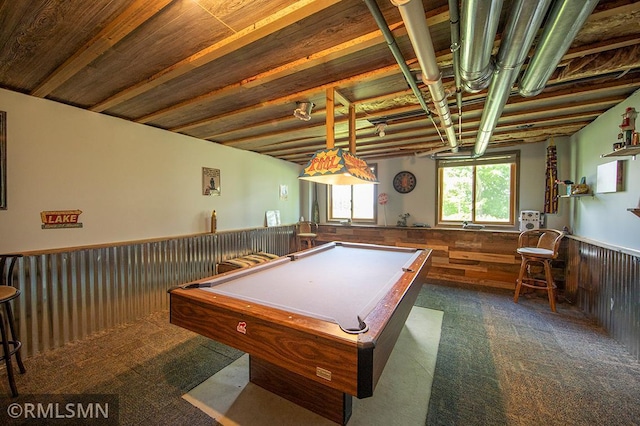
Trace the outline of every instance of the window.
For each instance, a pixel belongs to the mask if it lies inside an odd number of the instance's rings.
[[[504,152],[472,159],[442,159],[437,162],[439,189],[438,194],[438,224],[459,224],[465,221],[482,224],[493,225],[514,225],[516,216],[517,186],[517,169],[519,165],[519,152]]]
[[[377,193],[377,184],[361,184],[359,185],[328,185],[328,210],[327,217],[329,221],[349,220],[353,222],[362,222],[377,223],[377,211],[376,207]],[[377,175],[377,169],[376,165],[369,165],[374,175]]]

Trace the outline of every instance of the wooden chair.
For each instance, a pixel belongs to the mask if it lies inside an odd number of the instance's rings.
[[[302,250],[302,242],[306,243],[306,248],[310,248],[315,246],[315,241],[317,237],[317,231],[318,227],[317,223],[308,221],[299,222],[297,226],[297,240],[298,250]]]
[[[14,378],[11,357],[15,356],[20,372],[25,374],[26,370],[22,361],[20,353],[21,343],[18,339],[14,322],[14,318],[10,301],[20,296],[20,291],[13,286],[13,273],[16,262],[23,255],[0,255],[0,305],[5,309],[0,309],[0,337],[2,340],[2,355],[0,359],[5,361],[8,379],[13,397],[17,397],[18,393]],[[10,334],[7,333],[7,325]]]
[[[515,291],[514,302],[517,303],[521,290],[523,286],[537,290],[547,290],[551,311],[556,312],[556,306],[555,302],[556,296],[555,292],[556,288],[551,271],[551,261],[557,258],[559,250],[560,242],[564,235],[561,231],[550,229],[540,229],[538,230],[528,230],[521,233],[519,237],[518,244],[517,253],[521,255],[522,261]],[[544,273],[544,279],[534,277],[531,272],[531,265],[538,265],[542,266]]]

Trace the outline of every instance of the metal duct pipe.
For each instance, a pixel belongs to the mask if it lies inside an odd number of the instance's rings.
[[[438,66],[434,49],[426,21],[422,0],[391,0],[392,4],[398,7],[405,25],[417,58],[422,70],[423,82],[427,84],[436,110],[441,119],[441,123],[444,128],[447,139],[453,152],[457,152],[458,148],[458,144],[441,77],[441,73]]]
[[[552,9],[545,25],[543,33],[538,42],[535,54],[530,61],[519,86],[519,94],[526,97],[534,96],[542,92],[549,79],[576,36],[598,3],[598,0],[586,0],[582,1],[568,0],[557,0]]]
[[[408,84],[417,98],[422,108],[433,121],[432,115],[416,82],[415,79],[411,73],[410,69],[401,53],[384,17],[375,0],[364,0],[378,27],[382,33],[388,46],[397,62]],[[437,128],[434,121],[434,126]]]
[[[503,38],[499,49],[494,77],[489,88],[474,148],[473,156],[478,157],[484,154],[489,143],[491,137],[509,97],[512,88],[530,49],[537,32],[543,20],[551,0],[517,0],[513,2],[511,14],[508,19]]]
[[[496,36],[503,0],[488,1],[484,0],[462,0],[462,7],[460,71],[466,90],[470,92],[479,92],[489,86],[494,69],[491,57],[493,46]]]
[[[462,81],[460,69],[460,28],[459,13],[458,0],[449,0],[449,19],[451,30],[451,46],[450,46],[453,57],[453,69],[456,88],[456,103],[458,111],[458,139],[461,143],[462,139]]]

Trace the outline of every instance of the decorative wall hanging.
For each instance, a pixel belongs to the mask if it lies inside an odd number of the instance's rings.
[[[388,194],[386,193],[382,193],[378,195],[378,202],[382,207],[383,205],[384,221],[384,225],[387,226],[386,209],[386,205],[388,202]]]
[[[202,195],[220,195],[221,191],[221,183],[220,170],[216,169],[203,167],[202,170]]]
[[[78,221],[79,217],[82,212],[81,210],[65,210],[61,211],[41,211],[42,229],[76,228],[82,228],[83,224]]]
[[[547,146],[546,168],[544,213],[556,214],[558,210],[557,160],[556,146],[552,138],[548,147]]]

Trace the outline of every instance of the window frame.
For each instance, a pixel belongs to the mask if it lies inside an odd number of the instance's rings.
[[[442,200],[444,182],[443,177],[443,169],[447,167],[466,166],[474,166],[473,171],[471,218],[470,223],[479,224],[494,227],[506,227],[511,228],[516,226],[517,214],[519,207],[520,167],[520,151],[504,151],[485,155],[474,159],[459,159],[453,158],[449,159],[445,158],[437,160],[436,166],[437,184],[436,206],[437,208],[437,226],[460,226],[465,221],[443,220],[442,218],[443,198]],[[475,220],[476,208],[476,188],[475,184],[476,166],[481,165],[503,164],[506,163],[511,164],[510,183],[511,191],[509,195],[510,208],[509,213],[509,220],[506,222],[499,222]]]
[[[373,186],[373,219],[355,218],[353,216],[354,211],[353,204],[353,187],[356,185],[349,185],[351,188],[351,199],[350,218],[336,218],[332,217],[333,207],[332,185],[326,185],[326,190],[327,208],[326,212],[327,222],[332,223],[341,222],[348,219],[352,223],[373,224],[377,224],[378,218],[378,204],[377,200],[378,196],[378,184],[367,184]],[[368,165],[377,179],[378,169],[377,164],[368,163]]]

